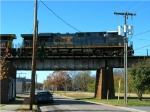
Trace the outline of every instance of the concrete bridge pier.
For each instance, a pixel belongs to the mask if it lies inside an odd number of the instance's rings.
[[[96,74],[96,78],[95,91],[95,97],[98,98],[103,99],[107,99],[107,95],[109,99],[111,99],[115,98],[114,83],[113,72],[113,68],[109,67],[105,68],[107,69],[103,69],[97,70]]]

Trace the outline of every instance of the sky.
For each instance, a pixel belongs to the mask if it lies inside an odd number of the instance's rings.
[[[137,56],[145,56],[150,55],[150,13],[149,15],[150,9],[150,0],[125,0],[127,1],[120,0],[112,1],[114,0],[104,1],[98,0],[94,1],[86,0],[75,0],[77,1],[69,0],[38,0],[38,11],[37,18],[39,22],[39,26],[38,33],[45,33],[49,32],[54,33],[66,33],[87,32],[92,32],[113,31],[117,31],[117,26],[124,26],[124,15],[115,15],[114,12],[123,12],[136,13],[136,16],[131,17],[129,16],[127,20],[127,25],[133,26],[133,35],[128,35],[129,44],[133,41],[134,55]],[[16,34],[17,38],[13,42],[16,46],[22,42],[21,34],[33,34],[34,24],[34,0],[15,0],[17,1],[11,0],[0,0],[0,17],[1,15],[0,24],[0,34]],[[54,71],[37,71],[38,77],[38,82],[41,82],[47,78],[45,77]],[[25,76],[30,79],[31,75],[31,71],[17,71],[17,73],[23,73],[19,76]]]

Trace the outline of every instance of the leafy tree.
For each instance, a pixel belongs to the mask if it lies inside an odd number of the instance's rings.
[[[142,100],[142,95],[146,89],[147,91],[148,87],[150,90],[150,59],[149,59],[142,61],[137,63],[137,64],[132,65],[132,66],[129,70],[129,72],[132,77],[133,81],[133,85],[135,88],[137,94],[140,101]]]
[[[88,91],[88,84],[91,80],[90,71],[87,71],[83,72],[77,72],[79,73],[75,76],[74,80],[75,84],[75,87],[85,91]]]
[[[48,76],[47,75],[47,79],[44,85],[48,88],[51,88],[53,86],[57,91],[57,89],[60,90],[64,90],[66,84],[68,88],[71,84],[72,82],[71,76],[70,78],[69,74],[65,71],[54,71],[53,73]]]
[[[46,80],[44,80],[43,84],[44,88],[43,86],[44,89],[49,89],[48,85],[48,81]]]
[[[43,89],[43,84],[42,83],[38,83],[38,81],[35,85],[35,88],[39,90]]]
[[[90,80],[87,84],[88,88],[88,92],[94,92],[95,90],[95,86],[96,80],[95,79],[96,77],[95,76],[91,76]]]
[[[8,72],[8,68],[9,69],[7,66],[7,60],[6,59],[9,55],[8,51],[6,49],[6,52],[2,58],[0,58],[0,80],[5,79],[3,78],[7,78],[8,73],[7,75]]]
[[[124,70],[122,69],[115,69],[113,73],[114,75],[114,81],[115,91],[118,92],[124,92]],[[119,86],[120,84],[120,88]]]

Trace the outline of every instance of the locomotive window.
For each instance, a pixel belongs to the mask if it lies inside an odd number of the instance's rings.
[[[110,34],[113,36],[115,36],[119,34],[116,32],[112,33],[107,33]]]
[[[45,41],[43,42],[48,42],[48,39],[42,38],[41,37],[40,42]]]
[[[103,36],[104,34],[105,33],[101,32],[97,34],[100,36]]]
[[[89,33],[85,34],[88,36],[91,36],[91,34]]]
[[[79,38],[80,37],[83,37],[84,35],[84,33],[78,33]]]

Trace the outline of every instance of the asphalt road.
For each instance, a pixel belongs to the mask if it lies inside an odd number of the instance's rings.
[[[39,104],[38,106],[42,112],[107,112],[105,111],[110,112],[146,112],[148,111],[143,111],[139,109],[141,108],[137,109],[135,106],[134,108],[122,107],[113,106],[104,104],[97,103],[87,102],[79,100],[75,100],[62,96],[57,95],[53,95],[54,99],[54,103]]]

